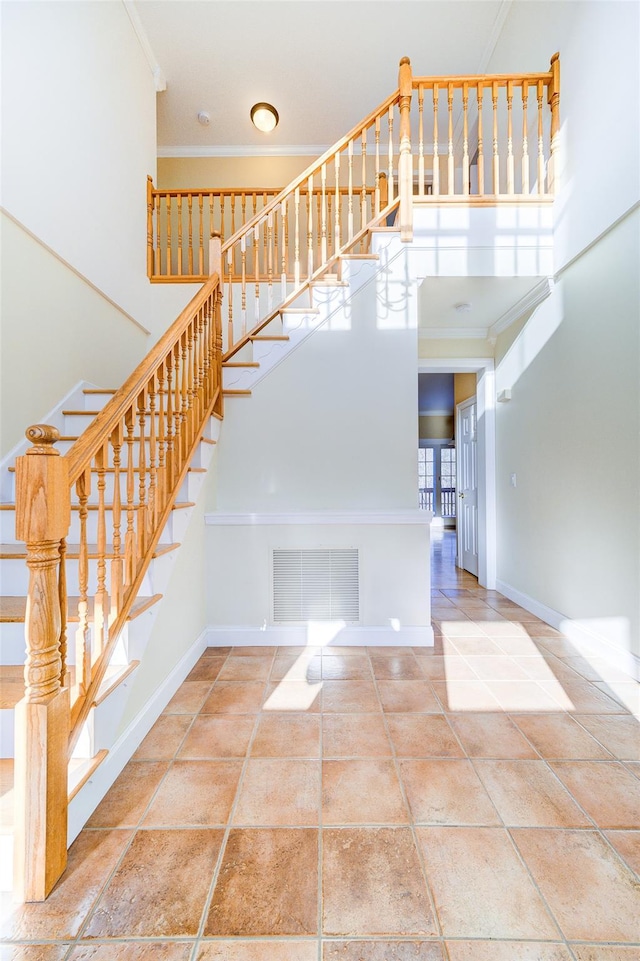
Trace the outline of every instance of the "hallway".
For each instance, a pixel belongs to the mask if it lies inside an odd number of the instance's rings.
[[[435,648],[208,648],[71,848],[68,869],[46,904],[19,906],[4,902],[1,959],[20,961],[360,961],[639,961],[640,945],[640,747],[637,684],[604,664],[585,661],[557,631],[453,566],[453,536],[434,534],[432,595]]]

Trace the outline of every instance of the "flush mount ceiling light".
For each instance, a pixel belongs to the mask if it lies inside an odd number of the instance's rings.
[[[466,313],[471,311],[472,306],[470,302],[461,302],[454,305],[456,312],[462,313]]]
[[[277,125],[279,121],[279,116],[277,110],[271,105],[265,102],[255,103],[250,112],[251,119],[255,127],[260,131],[266,133],[271,132]]]

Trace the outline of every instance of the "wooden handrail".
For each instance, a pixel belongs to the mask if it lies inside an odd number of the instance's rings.
[[[266,194],[276,197],[288,188],[261,187],[257,188],[246,187],[226,188],[217,187],[197,188],[167,188],[153,187],[151,178],[148,178],[151,183],[150,192],[155,197],[190,197],[204,196],[246,198],[255,196],[257,198]],[[340,193],[345,197],[348,193],[348,187],[340,187]],[[304,184],[300,189],[301,194],[307,194],[308,188]],[[320,192],[320,188],[315,188],[313,192],[315,196]],[[370,192],[374,191],[375,187],[367,187]]]
[[[203,305],[211,294],[220,283],[219,275],[215,272],[193,298],[117,392],[98,414],[91,424],[72,446],[65,456],[68,466],[69,480],[71,484],[75,483],[85,469],[87,464],[117,425],[131,405],[135,401],[173,345],[177,343],[194,315]]]
[[[265,215],[274,210],[278,205],[298,188],[302,188],[304,182],[314,175],[321,169],[322,165],[330,161],[364,130],[366,130],[374,124],[377,118],[398,102],[399,90],[396,90],[361,122],[352,128],[350,132],[339,140],[331,147],[316,161],[310,165],[272,200],[268,206],[257,214],[224,243],[222,249],[224,255],[242,236],[248,233],[263,220]]]
[[[222,416],[222,343],[220,274],[217,270],[64,457],[54,449],[57,429],[37,424],[26,432],[33,445],[16,463],[16,535],[27,544],[27,564],[31,572],[25,626],[27,657],[25,669],[26,692],[17,709],[16,792],[19,802],[15,868],[16,892],[26,900],[44,900],[62,872],[66,863],[67,760],[98,697],[116,644],[127,621],[211,413]],[[68,622],[77,620],[75,672],[72,686],[66,665]],[[67,553],[66,538],[72,513],[79,528],[77,549]],[[72,569],[77,598],[73,612],[67,587]],[[220,267],[220,240],[212,240],[212,261]],[[89,513],[95,517],[95,532],[89,537]]]
[[[479,83],[486,84],[491,84],[495,83],[499,86],[505,86],[510,82],[519,87],[524,82],[535,84],[540,81],[546,84],[552,80],[552,71],[540,73],[472,75],[413,77],[412,84],[414,89],[422,86],[427,89],[431,89],[435,85],[444,88],[450,85],[457,88],[463,87],[465,83],[471,86],[475,86]]]

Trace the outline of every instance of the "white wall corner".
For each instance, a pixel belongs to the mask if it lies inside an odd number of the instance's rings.
[[[602,659],[612,666],[630,675],[631,679],[640,681],[640,658],[632,652],[613,645],[607,637],[595,628],[589,629],[584,621],[569,618],[503,581],[498,579],[496,586],[499,592],[555,629],[565,634],[576,648],[576,655],[595,656]]]
[[[167,85],[165,77],[161,68],[156,59],[149,40],[133,0],[121,0],[133,27],[135,33],[148,63],[154,80],[155,89],[158,93],[166,90]]]

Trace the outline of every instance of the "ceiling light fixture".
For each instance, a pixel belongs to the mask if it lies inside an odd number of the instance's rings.
[[[260,131],[266,133],[271,132],[277,125],[279,121],[279,116],[277,110],[271,105],[265,102],[255,103],[250,112],[251,119],[255,127]]]
[[[461,302],[454,305],[456,312],[462,313],[466,313],[471,311],[472,306],[470,302]]]
[[[210,114],[205,111],[200,111],[197,116],[198,122],[202,125],[209,125],[210,121]]]

